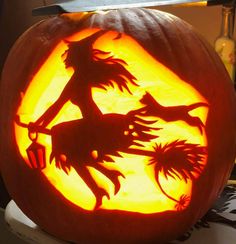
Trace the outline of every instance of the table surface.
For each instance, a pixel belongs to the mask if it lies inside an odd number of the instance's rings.
[[[0,243],[3,244],[26,244],[26,242],[15,235],[16,234],[11,233],[4,219],[4,209],[0,209]]]
[[[236,185],[227,185],[225,188],[221,196],[216,202],[213,207],[201,220],[178,240],[170,242],[170,244],[210,244],[236,244]],[[0,243],[15,244],[35,243],[60,244],[65,244],[65,243],[45,233],[35,224],[31,220],[27,218],[17,206],[13,200],[7,206],[5,213],[5,224],[3,220],[3,211],[1,212],[0,227]],[[15,234],[10,234],[10,231]]]

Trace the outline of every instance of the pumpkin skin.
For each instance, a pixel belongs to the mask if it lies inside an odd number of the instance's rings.
[[[144,9],[125,9],[121,10],[110,11],[105,14],[100,13],[65,15],[54,17],[41,22],[34,26],[22,35],[11,50],[5,65],[3,72],[1,88],[1,135],[3,143],[1,143],[1,173],[11,196],[26,215],[47,232],[62,239],[80,243],[121,243],[146,243],[147,241],[155,243],[162,243],[175,238],[182,234],[206,213],[222,190],[227,180],[232,167],[235,156],[236,142],[236,103],[233,87],[225,69],[217,55],[213,50],[193,28],[183,21],[171,15],[159,11]],[[207,139],[207,158],[203,170],[192,186],[192,193],[190,203],[181,211],[166,211],[145,214],[141,213],[116,209],[110,210],[99,208],[95,211],[88,211],[78,206],[64,197],[48,180],[40,171],[32,170],[25,162],[16,145],[17,141],[15,134],[15,117],[24,95],[32,79],[48,58],[58,43],[62,40],[66,40],[74,34],[89,28],[116,32],[129,36],[134,40],[152,57],[170,70],[194,89],[204,98],[208,105],[208,110],[204,132]]]

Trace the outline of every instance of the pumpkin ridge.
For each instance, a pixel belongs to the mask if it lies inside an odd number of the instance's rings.
[[[178,60],[175,57],[177,56],[172,53],[175,52],[175,48],[172,47],[172,43],[170,40],[168,33],[169,32],[167,28],[166,30],[166,25],[163,25],[163,19],[166,23],[167,21],[168,26],[173,22],[171,14],[170,16],[168,15],[169,18],[167,19],[161,17],[163,16],[159,13],[155,14],[157,13],[149,11],[148,10],[150,16],[151,15],[157,24],[155,27],[156,31],[158,31],[159,29],[160,34],[158,34],[158,39],[160,35],[162,38],[164,48],[168,50],[168,59],[171,59],[170,63],[171,63],[170,69],[171,67],[172,71],[173,69],[178,70],[179,64]],[[161,60],[158,61],[162,62]],[[165,15],[167,14],[165,13],[164,13]]]
[[[148,38],[150,41],[153,38],[155,38],[156,33],[153,27],[153,23],[158,23],[157,26],[159,26],[158,20],[157,16],[147,9],[140,9],[140,16],[143,20],[143,25],[146,30],[147,30],[149,35]],[[168,43],[166,36],[164,36],[166,40],[167,45]],[[152,45],[151,49],[155,48]]]
[[[175,26],[175,30],[176,36],[178,40],[178,43],[182,43],[182,40],[185,38],[191,38],[192,34],[192,32],[187,34],[183,33],[183,31],[184,29],[187,33],[189,25],[186,25],[185,22],[181,21],[179,24],[179,21],[173,21],[173,26]],[[183,57],[182,63],[180,63],[181,67],[183,62],[183,66],[186,63],[193,63],[191,58],[189,54],[189,53],[191,50],[191,48],[187,45],[191,42],[186,42],[187,44],[185,45],[179,45],[177,46],[182,48],[178,48],[179,53],[182,53]],[[181,29],[180,27],[181,24]],[[187,48],[189,47],[189,49]],[[178,57],[178,54],[177,55]]]

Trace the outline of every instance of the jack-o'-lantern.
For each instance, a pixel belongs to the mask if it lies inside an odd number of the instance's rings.
[[[3,73],[1,93],[1,131],[2,151],[1,170],[9,192],[20,208],[37,224],[46,231],[62,239],[80,243],[122,243],[162,242],[175,238],[186,230],[204,214],[219,194],[226,181],[231,169],[235,155],[236,118],[235,109],[235,97],[229,77],[217,55],[207,43],[185,22],[169,14],[153,10],[135,9],[120,10],[86,14],[66,14],[48,19],[34,26],[19,38],[9,55]]]

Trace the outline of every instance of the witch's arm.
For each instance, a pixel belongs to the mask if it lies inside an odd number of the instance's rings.
[[[65,103],[64,99],[58,98],[42,115],[38,118],[34,124],[39,125],[45,127],[52,121],[61,109]]]
[[[61,94],[55,102],[31,125],[35,125],[45,127],[54,119],[61,109],[66,102],[70,99],[68,90],[70,90],[70,81],[69,81],[64,89]]]

